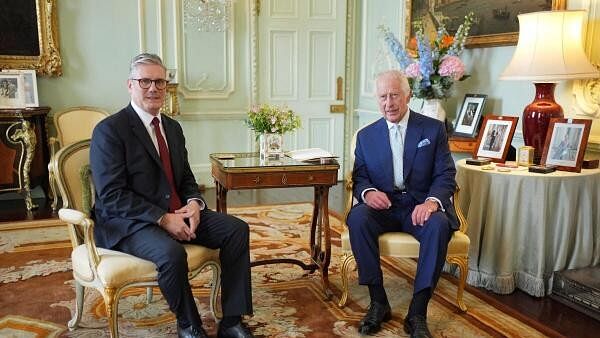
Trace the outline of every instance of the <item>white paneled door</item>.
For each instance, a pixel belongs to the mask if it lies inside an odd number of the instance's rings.
[[[258,20],[258,70],[259,78],[258,103],[268,103],[289,106],[302,117],[302,128],[284,137],[284,149],[288,150],[317,147],[327,150],[340,157],[338,162],[343,163],[344,143],[344,108],[346,16],[347,0],[262,0]],[[341,179],[344,171],[340,169],[339,178]]]

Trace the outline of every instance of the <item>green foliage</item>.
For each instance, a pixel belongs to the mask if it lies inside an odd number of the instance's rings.
[[[273,105],[263,104],[259,106],[257,105],[251,108],[245,121],[246,125],[253,129],[257,134],[266,133],[276,133],[281,134],[298,129],[301,125],[300,118],[290,109],[286,107],[281,107]]]

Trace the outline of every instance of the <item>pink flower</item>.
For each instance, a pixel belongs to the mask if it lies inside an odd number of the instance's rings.
[[[444,57],[439,67],[439,72],[438,70],[439,75],[444,76],[452,76],[455,81],[460,80],[463,76],[465,72],[465,67],[462,61],[456,56],[450,55]]]
[[[410,78],[416,78],[421,76],[419,65],[418,63],[414,62],[408,66],[406,67],[405,72],[406,76]]]

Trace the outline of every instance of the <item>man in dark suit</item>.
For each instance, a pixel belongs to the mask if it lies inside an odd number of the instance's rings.
[[[179,337],[206,337],[187,276],[188,270],[186,253],[182,244],[189,243],[220,249],[220,259],[222,270],[222,308],[224,316],[219,326],[218,337],[253,337],[241,320],[241,316],[252,312],[249,252],[249,226],[240,219],[208,209],[201,195],[190,167],[182,128],[176,121],[159,113],[166,94],[166,69],[158,56],[145,53],[133,58],[127,86],[132,100],[128,106],[99,123],[94,130],[91,143],[90,160],[96,193],[94,216],[96,222],[95,238],[99,246],[124,252],[153,262],[157,265],[159,286],[177,320]]]
[[[374,334],[380,330],[382,322],[391,320],[391,309],[383,285],[378,244],[379,235],[386,232],[399,231],[410,233],[421,243],[412,300],[404,322],[404,330],[412,337],[432,337],[426,325],[427,307],[439,278],[446,257],[447,247],[453,231],[458,228],[458,222],[451,198],[455,189],[455,167],[449,150],[444,123],[409,110],[408,105],[411,94],[409,85],[404,75],[397,71],[385,71],[378,76],[376,82],[376,92],[379,109],[383,117],[359,131],[357,137],[353,175],[354,184],[353,193],[359,202],[351,210],[347,218],[352,249],[358,266],[359,283],[368,286],[371,301],[367,313],[359,325],[359,333],[364,334]]]

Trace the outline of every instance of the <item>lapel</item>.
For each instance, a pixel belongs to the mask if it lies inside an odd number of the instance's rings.
[[[130,104],[127,108],[129,122],[132,132],[137,138],[142,145],[146,150],[150,156],[159,167],[162,168],[162,163],[154,145],[147,130],[143,124],[141,120],[131,105]]]
[[[404,145],[403,166],[403,176],[406,182],[406,180],[412,170],[417,149],[418,142],[419,142],[422,134],[422,130],[421,120],[414,111],[410,110],[405,139]]]

